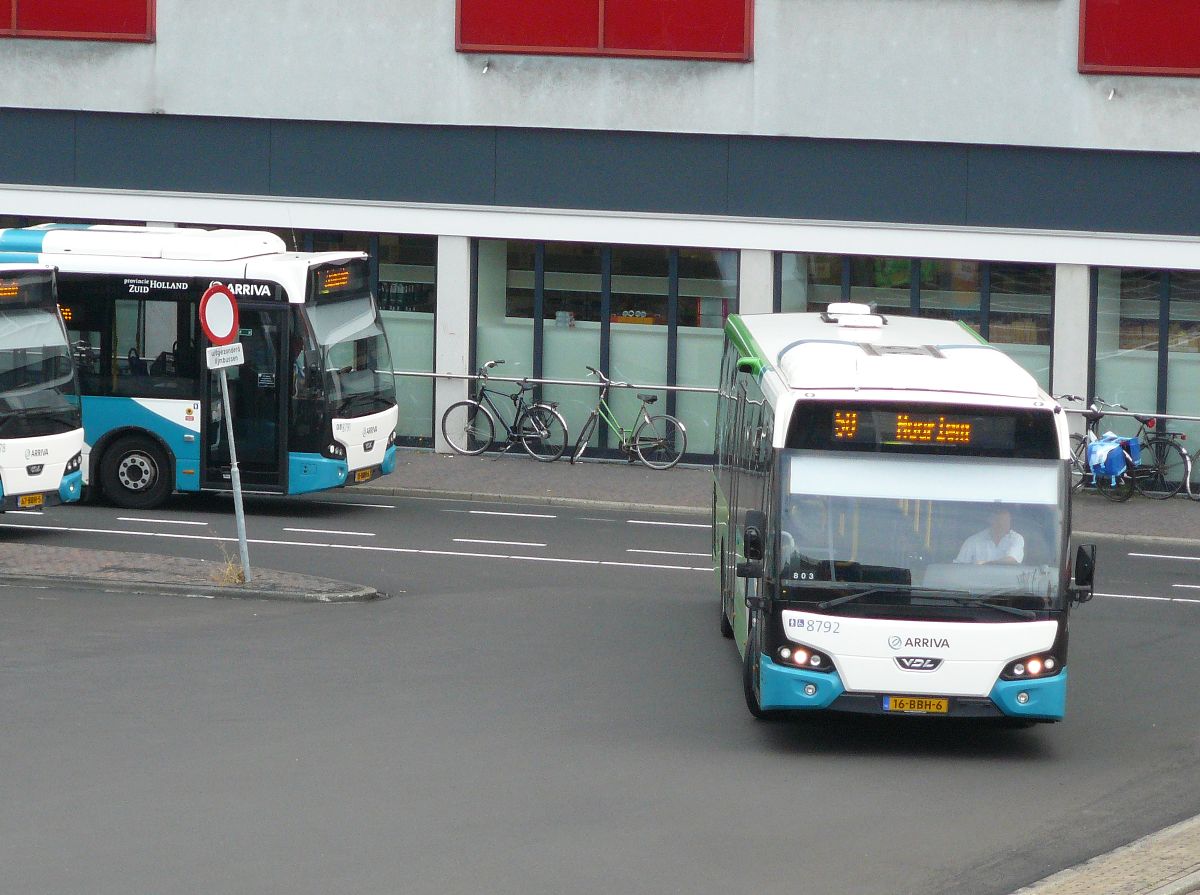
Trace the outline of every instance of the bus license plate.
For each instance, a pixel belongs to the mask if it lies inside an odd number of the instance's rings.
[[[884,710],[888,712],[911,713],[949,713],[949,700],[945,698],[907,697],[884,697],[883,704]]]
[[[24,508],[42,506],[44,503],[44,495],[40,494],[31,494],[19,496],[17,502],[18,506]]]
[[[372,477],[372,468],[367,468],[356,471],[354,478],[355,482],[358,483],[369,481]]]

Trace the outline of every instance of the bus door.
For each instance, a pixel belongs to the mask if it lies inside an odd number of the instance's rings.
[[[239,304],[239,340],[244,348],[245,364],[226,369],[240,475],[243,485],[250,490],[286,493],[287,482],[286,443],[286,423],[288,370],[286,358],[289,320],[287,306],[256,307]],[[202,488],[221,489],[230,487],[230,459],[227,430],[224,418],[218,371],[209,371],[202,418],[205,422]]]

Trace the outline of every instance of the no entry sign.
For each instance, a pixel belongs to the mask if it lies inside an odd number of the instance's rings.
[[[239,318],[236,298],[228,288],[219,284],[214,284],[203,294],[199,308],[200,327],[214,347],[228,345],[235,341],[238,335],[238,324]]]

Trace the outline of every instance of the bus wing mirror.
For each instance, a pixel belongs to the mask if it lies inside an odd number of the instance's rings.
[[[1092,599],[1094,592],[1094,582],[1096,550],[1096,545],[1092,544],[1078,546],[1075,559],[1073,581],[1074,598],[1076,602],[1082,603]]]
[[[763,361],[759,358],[751,356],[739,358],[737,362],[737,372],[757,376],[761,374],[763,367]]]
[[[736,570],[737,576],[741,578],[758,579],[762,578],[763,574],[763,565],[761,561],[745,561],[737,563]]]
[[[757,510],[750,510],[745,513],[743,532],[743,551],[747,560],[754,561],[762,561],[764,554],[764,544],[765,514]]]

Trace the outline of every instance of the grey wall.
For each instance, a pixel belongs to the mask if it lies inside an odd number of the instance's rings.
[[[0,109],[0,183],[249,195],[786,218],[1158,234],[1200,235],[1200,155],[796,138],[368,124]]]
[[[335,6],[319,0],[237,4],[219,0],[157,0],[158,37],[152,45],[0,38],[0,106],[178,115],[610,131],[665,132],[1187,151],[1200,147],[1200,79],[1081,76],[1076,70],[1079,0],[755,0],[755,58],[751,64],[498,55],[487,57],[454,52],[454,3],[447,0],[344,0]]]

